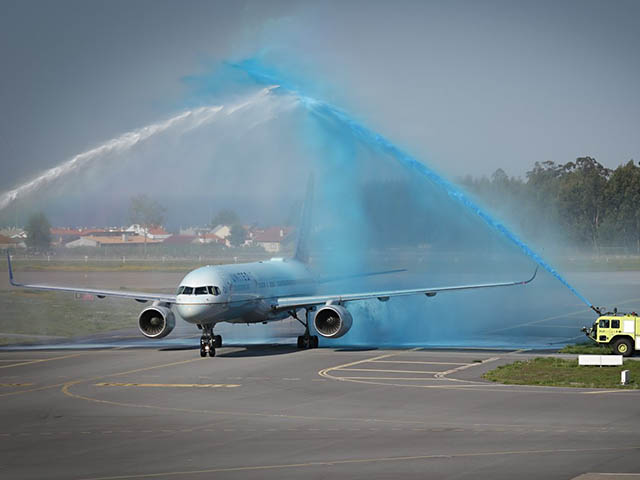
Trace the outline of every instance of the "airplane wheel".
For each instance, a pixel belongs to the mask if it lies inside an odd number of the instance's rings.
[[[311,348],[318,348],[319,342],[318,336],[313,336],[310,338],[311,342]]]
[[[297,347],[298,349],[302,349],[303,347],[303,338],[302,336],[298,336],[297,339]]]
[[[209,356],[211,357],[215,357],[216,353],[215,348],[210,348],[209,351]]]
[[[201,348],[200,351],[200,356],[202,357],[206,357],[207,353],[205,349]]]
[[[214,346],[218,348],[222,347],[222,336],[220,335],[215,335],[214,338]]]

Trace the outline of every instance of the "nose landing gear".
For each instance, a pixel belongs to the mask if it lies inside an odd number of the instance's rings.
[[[203,334],[200,339],[200,356],[205,358],[208,354],[210,357],[214,357],[216,353],[216,348],[222,347],[222,335],[213,335],[213,325],[202,325]]]

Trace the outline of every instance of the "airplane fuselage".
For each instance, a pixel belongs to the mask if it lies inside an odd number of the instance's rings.
[[[312,295],[316,289],[316,281],[306,265],[294,259],[270,259],[272,260],[250,263],[200,267],[188,273],[180,283],[177,294],[175,308],[179,316],[188,322],[203,325],[212,325],[220,322],[241,323],[252,323],[281,320],[290,315],[285,311],[274,312],[272,308],[275,299],[284,296]]]

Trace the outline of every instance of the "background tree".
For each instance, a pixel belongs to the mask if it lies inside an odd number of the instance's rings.
[[[598,248],[598,233],[604,217],[605,190],[611,171],[591,157],[582,157],[577,159],[575,163],[569,162],[563,166],[563,171],[558,199],[561,219],[577,242]]]
[[[145,232],[144,239],[144,252],[146,255],[147,237],[149,228],[153,226],[157,227],[162,225],[164,221],[166,209],[158,202],[150,198],[145,194],[141,194],[131,198],[130,202],[129,213],[130,220],[133,224],[137,224],[144,228]]]
[[[632,248],[640,254],[640,168],[631,160],[626,165],[618,167],[611,176],[606,186],[605,193],[605,215],[603,239],[609,243],[622,243],[628,248]]]
[[[51,225],[44,213],[40,212],[31,215],[25,228],[27,235],[26,242],[29,248],[44,251],[49,249],[51,242]]]
[[[211,228],[215,227],[219,225],[234,225],[239,223],[239,218],[235,211],[228,209],[221,209],[217,214],[211,221]]]
[[[238,247],[243,245],[246,238],[247,233],[242,225],[236,223],[231,226],[230,234],[228,238],[231,245]]]
[[[157,226],[161,226],[164,221],[166,209],[158,202],[150,198],[145,193],[131,198],[130,202],[129,213],[130,221],[135,224],[138,224],[144,227]]]

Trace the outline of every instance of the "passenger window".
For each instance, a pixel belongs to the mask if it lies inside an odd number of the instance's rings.
[[[209,292],[207,292],[207,287],[196,287],[194,293],[196,295],[205,295]]]
[[[609,328],[609,320],[605,319],[601,319],[599,323],[599,328]]]
[[[193,288],[191,287],[184,287],[182,294],[187,295],[191,295],[193,292]]]
[[[620,327],[620,320],[611,320],[611,328],[619,329]]]
[[[210,286],[206,288],[208,288],[209,294],[213,295],[215,296],[220,295],[220,291],[219,287],[215,286]]]

